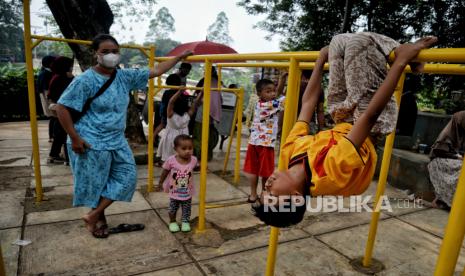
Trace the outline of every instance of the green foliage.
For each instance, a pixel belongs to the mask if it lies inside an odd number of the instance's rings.
[[[26,85],[27,84],[26,79],[26,70],[24,65],[14,65],[10,63],[7,64],[3,66],[0,66],[0,80],[3,87],[7,87],[7,85],[18,86]]]
[[[233,40],[229,35],[229,20],[225,12],[220,12],[217,16],[217,17],[214,23],[208,27],[208,30],[207,39],[214,42],[221,43],[227,45],[231,45],[233,41]]]
[[[0,67],[0,110],[3,110],[0,114],[0,122],[18,120],[28,120],[29,116],[28,96],[27,85],[27,73],[24,65],[12,64],[8,64]],[[37,96],[36,101],[38,114],[41,114],[40,102]]]
[[[23,39],[23,32],[21,26],[22,22],[22,18],[21,7],[22,9],[21,1],[13,0],[0,0],[0,62],[9,61],[24,61],[23,50],[24,46]]]
[[[146,35],[146,41],[151,41],[163,39],[168,39],[171,34],[176,31],[174,26],[175,20],[166,7],[161,7],[158,11],[155,16],[155,18],[150,21],[149,29]]]
[[[439,37],[438,47],[452,47],[461,48],[465,47],[465,37],[462,32],[465,28],[465,0],[401,0],[397,1],[363,0],[348,0],[349,5],[347,11],[348,16],[344,25],[344,15],[346,11],[346,0],[327,1],[323,0],[239,0],[238,5],[244,7],[248,14],[257,15],[263,14],[267,17],[256,26],[269,32],[269,37],[278,34],[282,36],[281,47],[285,51],[308,50],[317,50],[329,43],[332,36],[342,32],[342,26],[347,25],[348,32],[369,31],[383,34],[401,42],[407,42],[426,35],[434,35]],[[444,108],[449,112],[453,107],[448,97],[452,91],[465,89],[465,83],[461,76],[432,76],[422,75],[417,86],[413,86],[413,93],[420,91],[418,98],[420,107],[431,108]],[[441,87],[441,92],[438,92],[437,87]]]

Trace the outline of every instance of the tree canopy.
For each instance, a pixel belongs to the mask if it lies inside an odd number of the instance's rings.
[[[0,62],[4,62],[9,61],[11,62],[24,60],[23,51],[24,46],[23,37],[23,32],[21,27],[22,21],[21,2],[13,0],[0,0]]]
[[[174,24],[175,20],[166,7],[161,7],[158,11],[155,16],[155,18],[150,21],[149,29],[146,35],[146,41],[153,41],[156,39],[167,39],[175,30]]]
[[[465,28],[465,2],[461,0],[431,0],[421,1],[401,0],[397,1],[363,0],[337,0],[333,1],[317,0],[240,0],[237,5],[244,7],[247,12],[254,15],[265,14],[266,18],[258,23],[257,27],[268,31],[269,35],[279,34],[283,37],[281,44],[282,50],[317,50],[328,44],[332,36],[338,33],[345,32],[369,31],[381,33],[400,41],[408,41],[415,37],[427,35],[435,35],[439,37],[439,47],[465,47],[465,36],[461,33]]]
[[[208,27],[208,30],[207,39],[214,42],[221,43],[226,45],[230,45],[233,41],[229,34],[229,20],[225,12],[224,13],[223,11],[218,14],[214,23]]]

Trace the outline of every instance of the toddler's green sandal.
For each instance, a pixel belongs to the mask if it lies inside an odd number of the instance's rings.
[[[191,230],[190,224],[187,222],[182,222],[181,229],[182,232],[190,232]]]
[[[170,232],[175,233],[175,232],[179,232],[180,230],[179,225],[175,222],[173,222],[169,224],[169,228]]]

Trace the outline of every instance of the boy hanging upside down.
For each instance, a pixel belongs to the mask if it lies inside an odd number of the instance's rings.
[[[386,135],[394,130],[397,118],[397,109],[393,93],[405,67],[409,64],[413,71],[421,72],[424,64],[413,61],[420,51],[431,46],[437,41],[437,37],[425,37],[411,44],[399,44],[388,37],[374,33],[336,34],[329,46],[321,50],[311,77],[302,100],[302,108],[297,121],[281,149],[281,161],[285,162],[286,171],[274,171],[265,184],[265,188],[258,203],[252,206],[255,215],[268,225],[279,227],[286,227],[300,222],[303,218],[306,208],[306,201],[303,205],[301,199],[307,200],[307,196],[337,195],[348,196],[361,194],[366,190],[374,174],[377,157],[371,138],[375,136]],[[333,129],[320,132],[313,136],[309,135],[309,125],[319,97],[324,65],[329,56],[330,70],[329,74],[328,109],[336,124]],[[386,65],[388,56],[393,49],[395,53],[395,59],[388,70]],[[286,210],[280,211],[280,206],[286,206]]]

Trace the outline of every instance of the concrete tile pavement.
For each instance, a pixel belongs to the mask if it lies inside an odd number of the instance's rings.
[[[33,204],[34,182],[31,164],[25,165],[0,166],[0,239],[8,275],[52,274],[77,275],[83,274],[120,275],[263,275],[265,270],[269,229],[251,214],[248,204],[243,203],[249,191],[247,182],[242,174],[239,185],[232,185],[230,174],[223,178],[214,173],[223,167],[222,159],[215,159],[209,166],[207,189],[207,204],[234,203],[206,211],[207,227],[205,234],[189,233],[171,234],[168,230],[167,195],[162,193],[145,194],[147,166],[138,166],[139,174],[138,189],[132,203],[116,203],[107,210],[110,227],[122,223],[144,223],[147,228],[143,231],[113,235],[104,240],[96,240],[86,230],[80,218],[87,210],[83,208],[72,208],[72,178],[69,166],[41,164],[45,195],[50,199],[38,205]],[[308,213],[302,224],[280,231],[276,275],[360,275],[348,262],[363,254],[371,213],[324,213]],[[378,275],[415,275],[432,274],[448,215],[447,211],[401,205],[406,202],[405,194],[387,185],[386,192],[393,207],[393,213],[383,212],[375,245],[374,257],[381,261],[387,268]],[[0,123],[0,161],[24,157],[30,158],[32,154],[24,141],[30,136],[28,123]],[[46,122],[39,122],[41,142],[41,161],[48,150]],[[191,224],[196,225],[198,213],[198,200],[194,199]],[[12,244],[18,238],[33,241],[30,245],[20,247]],[[459,272],[464,268],[465,260],[461,257],[457,266]],[[374,194],[377,183],[373,183],[365,194]],[[232,170],[233,156],[227,170]],[[154,184],[159,179],[155,172]],[[225,155],[217,152],[218,158]]]

